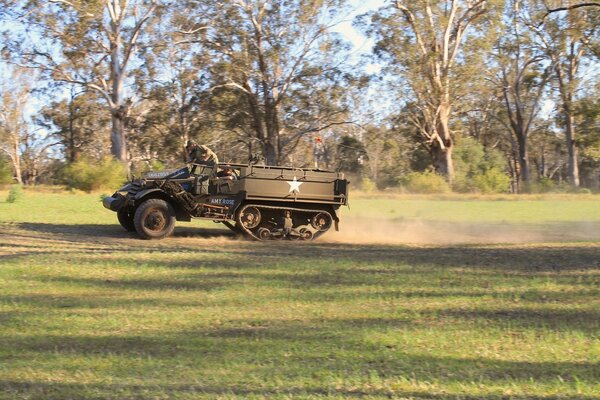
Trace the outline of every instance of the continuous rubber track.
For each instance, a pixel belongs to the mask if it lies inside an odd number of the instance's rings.
[[[296,238],[299,240],[314,240],[330,229],[333,224],[333,218],[330,212],[320,209],[308,209],[291,207],[275,206],[270,206],[252,203],[248,203],[243,205],[238,211],[236,215],[236,227],[240,229],[246,236],[252,239],[261,241],[272,240],[280,240],[284,238],[282,231],[283,226],[276,221],[282,220],[285,211],[289,211],[293,215],[294,223],[293,229],[296,233],[302,230],[311,232],[303,237],[299,237],[295,234],[288,237],[292,239]],[[254,225],[254,221],[250,224],[242,219],[252,207],[256,209],[260,212],[260,220]],[[318,216],[328,220],[326,226],[319,228],[312,222]],[[264,229],[268,229],[271,234],[266,237],[261,237],[258,233],[260,229],[264,235]]]

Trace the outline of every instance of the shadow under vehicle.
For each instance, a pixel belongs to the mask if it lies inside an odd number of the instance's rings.
[[[347,204],[349,183],[344,177],[343,173],[328,171],[275,166],[231,164],[219,164],[215,167],[193,164],[191,168],[185,167],[175,170],[147,173],[138,179],[134,179],[110,196],[103,199],[103,206],[116,212],[119,223],[128,231],[136,231],[143,239],[161,239],[173,233],[176,221],[189,221],[193,218],[207,219],[225,225],[237,233],[256,240],[314,240],[333,226],[338,229],[340,207]],[[229,179],[220,176],[219,171],[226,167],[234,173]]]

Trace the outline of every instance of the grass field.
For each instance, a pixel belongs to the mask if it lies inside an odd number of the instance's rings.
[[[117,226],[115,214],[101,208],[99,196],[28,192],[15,204],[4,203],[5,191],[0,193],[0,399],[127,399],[365,398],[464,399],[600,399],[600,202],[598,197],[512,200],[399,198],[375,200],[366,196],[352,201],[342,220],[340,233],[331,233],[314,243],[259,243],[240,240],[211,223],[179,224],[174,237],[158,242],[142,241]]]

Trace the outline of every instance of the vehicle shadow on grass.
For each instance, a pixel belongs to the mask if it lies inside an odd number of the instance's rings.
[[[128,232],[118,225],[88,224],[60,224],[38,223],[19,223],[18,226],[22,229],[29,231],[40,233],[82,236],[92,236],[96,238],[117,238],[128,239],[133,238],[141,240],[136,232]],[[175,231],[172,238],[187,237],[210,238],[225,236],[228,237],[235,237],[235,234],[227,228],[217,229],[186,227],[178,227]]]

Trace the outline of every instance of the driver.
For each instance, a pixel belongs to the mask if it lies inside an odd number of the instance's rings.
[[[216,177],[220,180],[236,180],[237,178],[231,166],[227,165],[222,167],[224,168],[216,174]]]

